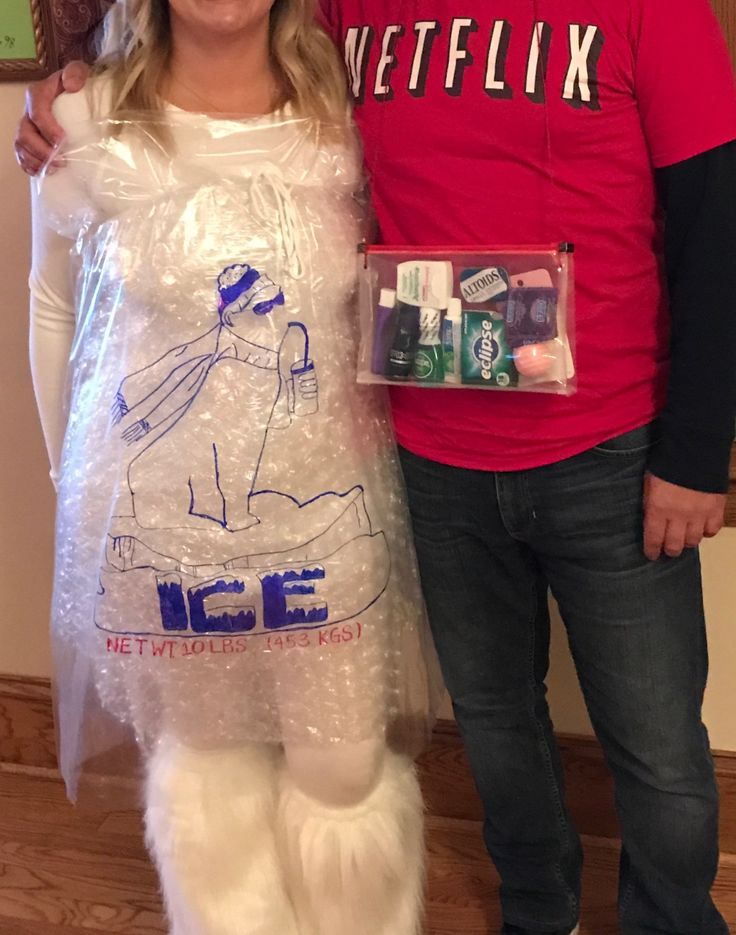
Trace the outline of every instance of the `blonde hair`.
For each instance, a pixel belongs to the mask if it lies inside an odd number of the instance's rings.
[[[159,92],[168,68],[171,54],[171,37],[168,0],[116,0],[105,19],[96,71],[107,75],[112,83],[112,118],[131,113],[159,113],[163,106]],[[316,118],[340,125],[345,124],[348,114],[347,87],[344,69],[334,44],[315,20],[315,0],[275,0],[270,16],[270,49],[273,61],[282,79],[284,98],[279,104],[289,103],[297,115]]]

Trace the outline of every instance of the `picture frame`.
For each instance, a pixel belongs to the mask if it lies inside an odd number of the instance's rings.
[[[113,0],[0,0],[0,81],[26,81],[42,78],[73,59],[92,59],[96,28]]]
[[[47,0],[3,0],[0,9],[0,80],[27,80],[43,77],[51,71],[56,62],[51,17],[51,10]]]

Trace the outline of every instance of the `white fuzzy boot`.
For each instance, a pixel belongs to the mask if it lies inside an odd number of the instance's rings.
[[[387,752],[378,784],[356,805],[332,806],[302,793],[286,769],[282,773],[278,830],[289,887],[297,915],[300,935],[420,935],[424,879],[423,803],[413,763],[406,757]]]
[[[286,893],[275,842],[276,788],[275,750],[260,746],[205,751],[193,749],[168,738],[161,742],[149,760],[146,787],[146,840],[160,875],[172,935],[297,935],[292,906]]]

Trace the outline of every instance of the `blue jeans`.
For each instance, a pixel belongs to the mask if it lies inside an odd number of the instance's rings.
[[[722,935],[729,930],[709,895],[718,864],[718,795],[701,708],[707,673],[707,652],[698,551],[652,563],[643,554],[642,482],[656,429],[647,425],[562,462],[531,470],[497,473],[449,467],[401,450],[424,592],[445,678],[485,811],[484,838],[501,878],[501,898],[505,922],[538,933],[572,929],[579,916],[582,856],[579,839],[565,806],[562,773],[546,699],[549,641],[548,588],[559,604],[590,717],[614,777],[623,846],[620,870],[619,911],[623,935]]]

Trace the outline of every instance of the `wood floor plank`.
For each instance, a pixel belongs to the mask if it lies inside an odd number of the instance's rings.
[[[157,878],[144,850],[140,813],[125,809],[94,817],[78,813],[66,803],[60,780],[42,776],[0,775],[0,935],[164,935],[166,929],[161,912]],[[426,935],[497,935],[500,925],[496,876],[482,844],[481,824],[474,820],[430,815],[427,822],[429,860]],[[584,838],[586,857],[582,935],[617,935],[615,908],[618,843],[609,837]],[[715,890],[716,899],[728,922],[736,928],[736,855],[725,855]]]
[[[0,675],[0,762],[16,763],[31,767],[55,768],[57,763],[50,683],[46,680],[13,678]]]
[[[30,922],[5,916],[0,916],[0,934],[5,935],[105,935],[104,929],[94,929],[87,927],[83,929],[34,920]]]
[[[102,816],[76,809],[67,800],[62,783],[56,774],[40,775],[25,775],[21,772],[12,772],[0,771],[0,816],[21,822],[28,822],[38,827],[98,830]]]
[[[140,811],[125,810],[112,812],[104,817],[98,829],[100,833],[117,835],[142,837],[143,831],[143,823]]]
[[[96,838],[81,845],[79,839],[71,844],[65,837],[45,835],[41,830],[32,835],[28,835],[20,842],[0,838],[0,865],[35,871],[41,868],[61,880],[69,876],[68,886],[69,891],[81,896],[89,896],[88,887],[98,887],[100,879],[110,878],[113,889],[127,897],[142,892],[156,894],[158,889],[156,877],[143,847],[142,841],[131,840],[123,849],[119,840],[103,839]]]
[[[486,855],[481,836],[481,826],[477,822],[429,816],[428,821],[428,843],[429,853],[427,935],[496,935],[501,923],[497,897],[497,877]],[[619,852],[618,842],[608,838],[587,838],[583,839],[586,857],[583,890],[583,915],[581,935],[617,935],[618,930],[615,911]],[[730,926],[736,930],[736,856],[724,855],[714,890],[716,902]]]
[[[133,834],[100,833],[99,827],[109,816],[75,810],[66,800],[60,780],[48,777],[0,773],[0,932],[4,935],[47,935],[66,935],[70,933],[118,933],[128,935],[162,935],[166,930],[162,919],[157,878],[145,852],[139,822]]]
[[[105,863],[95,864],[79,853],[75,862],[65,862],[60,855],[51,860],[48,855],[36,854],[40,861],[34,866],[28,866],[27,858],[33,856],[26,853],[19,860],[14,848],[5,848],[0,857],[0,914],[32,922],[42,922],[82,929],[97,928],[110,933],[128,933],[132,935],[159,935],[165,931],[161,918],[158,895],[151,885],[151,872],[144,861],[139,861],[138,882],[132,874],[130,880],[121,884],[117,879],[121,864],[111,855]]]

